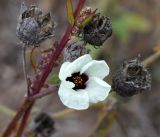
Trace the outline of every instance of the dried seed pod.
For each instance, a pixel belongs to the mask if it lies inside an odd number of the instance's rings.
[[[81,56],[89,53],[89,50],[87,49],[86,48],[84,41],[80,40],[79,39],[75,37],[71,37],[71,40],[69,40],[65,48],[63,53],[64,57],[64,61],[68,61],[71,62],[75,60],[76,59]]]
[[[40,113],[40,114],[36,116],[34,120],[31,122],[30,127],[30,128],[35,134],[40,135],[43,137],[50,137],[53,133],[55,130],[54,126],[54,122],[52,118],[47,114],[45,113]]]
[[[86,41],[86,42],[95,46],[100,46],[110,37],[112,33],[112,29],[110,21],[108,17],[102,16],[98,13],[97,14],[93,16],[92,20],[83,28],[83,32],[82,33],[84,41]]]
[[[46,39],[52,36],[53,36],[55,24],[52,20],[51,17],[50,13],[49,13],[45,15],[43,13],[40,9],[35,6],[31,6],[28,8],[26,7],[24,3],[22,3],[21,7],[20,14],[17,26],[16,34],[17,36],[22,42],[23,43],[27,45],[36,45],[40,43]]]
[[[123,65],[113,78],[112,81],[112,89],[116,92],[121,96],[126,97],[132,96],[136,94],[141,93],[143,91],[147,91],[151,90],[151,76],[147,69],[140,64],[139,58],[135,58],[137,59],[130,60],[126,62],[125,61]]]

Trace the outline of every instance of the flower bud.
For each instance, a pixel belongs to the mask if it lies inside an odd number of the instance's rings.
[[[141,93],[143,91],[147,91],[151,90],[151,76],[148,70],[139,62],[139,58],[135,58],[137,59],[130,60],[126,62],[124,62],[123,66],[119,69],[115,75],[112,80],[112,87],[113,91],[114,91],[121,96],[126,97],[132,96],[136,94]]]

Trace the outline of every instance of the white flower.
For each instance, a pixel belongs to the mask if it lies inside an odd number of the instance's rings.
[[[100,61],[92,60],[91,56],[87,54],[80,57],[74,61],[72,62],[66,62],[62,64],[59,74],[59,77],[61,81],[61,84],[58,93],[61,100],[64,105],[70,108],[76,109],[79,110],[87,109],[88,108],[90,103],[97,103],[97,102],[105,100],[108,95],[111,88],[111,86],[104,81],[103,80],[109,73],[109,68],[105,61]]]

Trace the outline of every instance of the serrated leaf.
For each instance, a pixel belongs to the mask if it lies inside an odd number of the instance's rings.
[[[73,7],[72,0],[67,0],[67,17],[68,21],[72,26],[74,23],[74,18],[73,11]]]
[[[59,85],[60,84],[60,80],[58,76],[58,74],[53,74],[49,80],[48,81],[49,84],[55,85]]]

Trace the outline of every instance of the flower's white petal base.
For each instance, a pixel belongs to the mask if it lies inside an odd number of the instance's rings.
[[[61,67],[60,69],[59,76],[60,80],[65,81],[66,77],[67,75],[68,77],[68,73],[66,68],[69,66],[70,62],[64,62]]]
[[[86,64],[92,61],[92,59],[90,55],[89,54],[85,54],[87,55],[84,55],[80,57],[71,63],[72,62],[64,62],[62,65],[60,70],[59,75],[60,80],[65,81],[67,77],[71,77],[72,74],[76,72],[79,72],[85,64]]]
[[[104,81],[96,77],[90,77],[87,83],[87,88],[85,89],[89,96],[89,102],[93,103],[97,103],[97,102],[105,100],[108,95],[110,90],[111,90],[111,86]]]
[[[88,108],[89,106],[89,99],[88,95],[85,90],[80,90],[76,91],[72,90],[74,89],[68,88],[63,84],[65,83],[61,83],[58,93],[61,100],[64,105],[70,108],[78,110],[83,110]]]
[[[67,81],[62,81],[61,84],[65,85],[66,88],[71,88],[71,89],[75,87],[75,84],[73,82]]]
[[[89,54],[85,54],[87,55],[84,55],[80,57],[71,63],[67,68],[68,74],[66,75],[70,75],[76,72],[80,72],[80,71],[82,68],[84,66],[88,63],[92,61],[92,59],[90,55]]]
[[[105,61],[98,61],[94,60],[90,62],[83,67],[81,71],[81,74],[84,73],[90,76],[98,77],[98,78],[102,79],[108,75],[109,73],[109,68]]]

